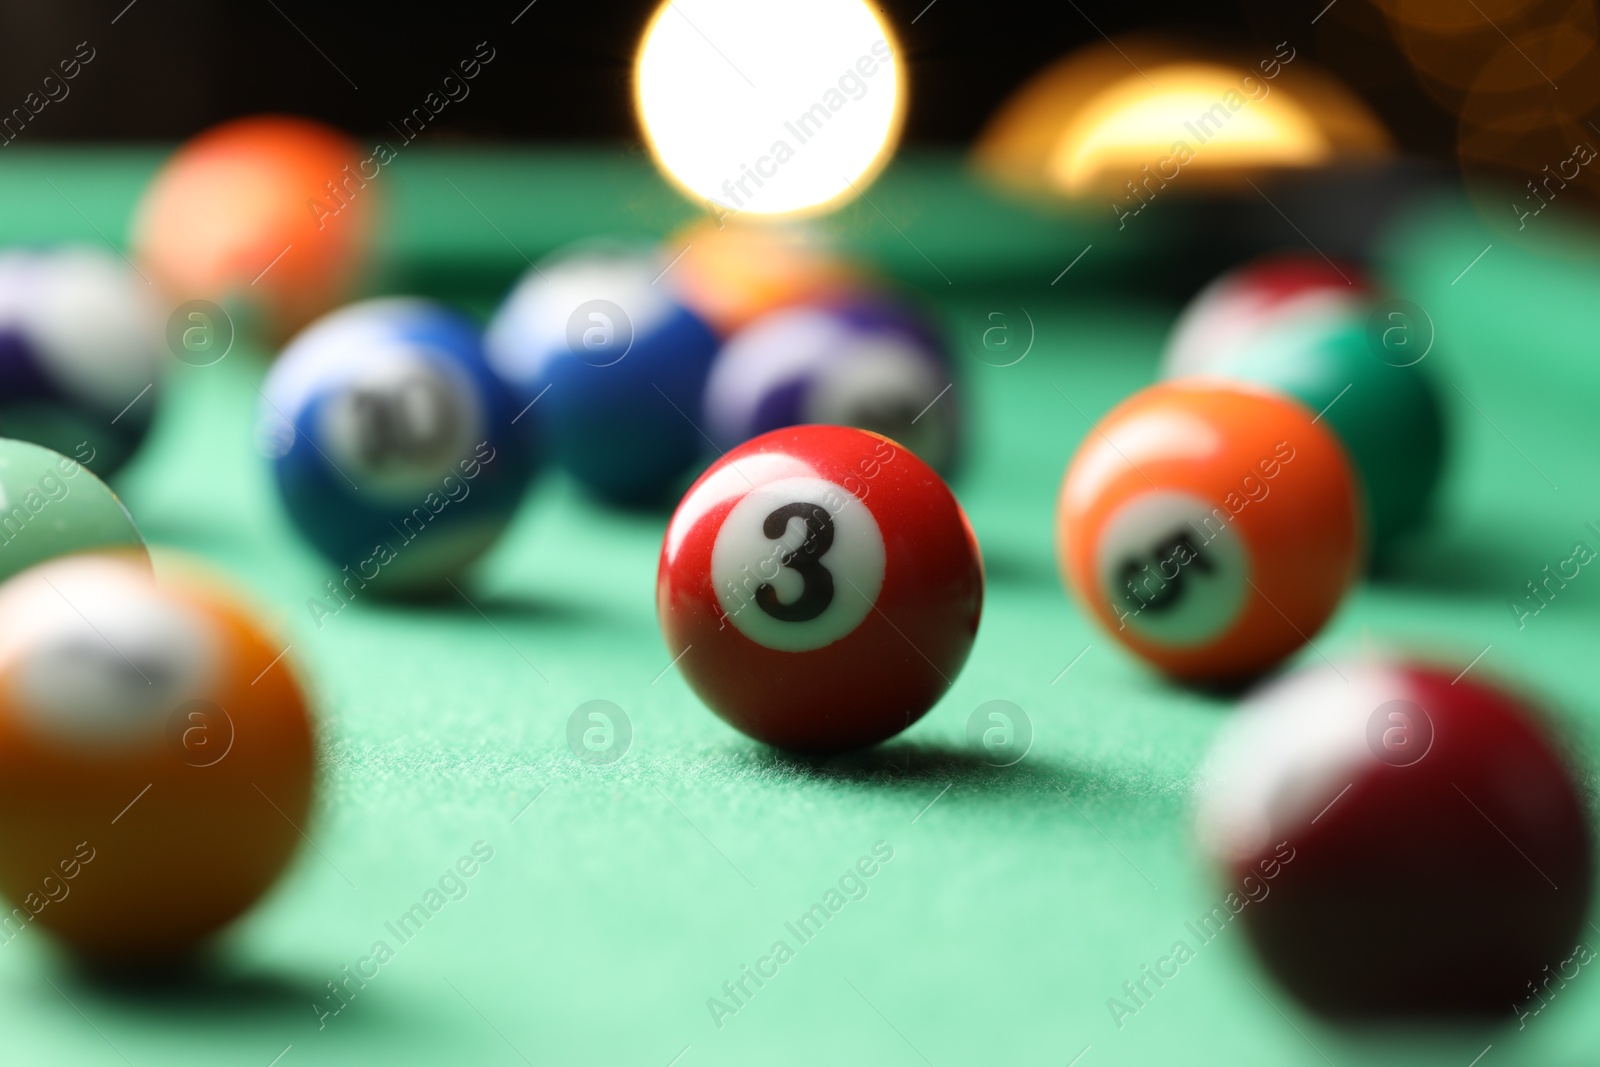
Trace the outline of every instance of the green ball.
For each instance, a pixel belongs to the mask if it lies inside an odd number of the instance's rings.
[[[117,550],[136,553],[148,563],[148,553],[138,529],[118,497],[104,482],[75,460],[30,442],[0,438],[0,582],[34,565],[56,557],[84,551]]]
[[[1375,333],[1361,315],[1347,312],[1302,318],[1278,324],[1239,351],[1226,355],[1211,369],[1216,375],[1263,386],[1294,398],[1320,416],[1345,445],[1364,490],[1371,546],[1377,555],[1428,518],[1442,473],[1445,453],[1445,424],[1438,392],[1411,352],[1374,343]]]

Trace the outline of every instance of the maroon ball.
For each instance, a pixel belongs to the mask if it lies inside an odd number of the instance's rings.
[[[1304,672],[1275,683],[1251,698],[1219,738],[1202,773],[1199,831],[1202,843],[1234,889],[1226,909],[1278,980],[1311,1009],[1333,1016],[1421,1016],[1512,1012],[1556,975],[1581,938],[1593,888],[1594,862],[1590,818],[1571,773],[1528,703],[1488,684],[1416,664],[1358,663]]]

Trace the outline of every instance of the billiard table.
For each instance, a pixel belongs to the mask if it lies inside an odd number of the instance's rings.
[[[667,512],[606,510],[548,471],[537,482],[510,532],[454,594],[415,604],[356,598],[332,613],[310,609],[335,573],[298,538],[277,504],[251,429],[268,354],[246,340],[211,367],[171,361],[152,438],[114,482],[156,552],[198,555],[254,597],[315,699],[323,774],[302,852],[278,887],[192,968],[160,976],[83,970],[32,927],[0,943],[0,1058],[9,1063],[314,1064],[963,1064],[1573,1064],[1593,1062],[1600,984],[1582,974],[1518,1014],[1453,1026],[1350,1028],[1308,1015],[1260,968],[1239,930],[1191,931],[1229,892],[1202,863],[1192,832],[1192,776],[1237,696],[1175,688],[1131,658],[1064,595],[1052,547],[1055,493],[1067,461],[1095,418],[1153,378],[1187,261],[1155,207],[1119,230],[1100,214],[1014,202],[985,186],[951,153],[905,153],[861,201],[820,224],[854,254],[931,296],[952,330],[972,435],[955,487],[984,549],[988,599],[973,656],[930,715],[881,747],[835,758],[800,758],[747,740],[704,708],[681,679],[655,622],[655,573]],[[1385,278],[1427,312],[1437,336],[1427,361],[1449,409],[1450,464],[1435,523],[1377,567],[1295,662],[1409,648],[1543,694],[1593,808],[1600,579],[1581,572],[1541,602],[1523,598],[1579,542],[1599,547],[1600,265],[1542,233],[1543,249],[1492,233],[1462,197],[1420,201],[1375,253]],[[530,259],[595,232],[665,235],[695,216],[636,150],[413,147],[371,184],[385,211],[373,289],[430,293],[485,316]],[[82,241],[122,246],[134,200],[164,153],[155,147],[15,147],[0,162],[0,243]],[[1002,761],[970,739],[987,728],[1001,700],[1026,754]],[[1191,951],[1135,1012],[1125,990],[1183,941]],[[620,759],[593,755],[627,738]],[[1280,242],[1303,244],[1286,219]]]

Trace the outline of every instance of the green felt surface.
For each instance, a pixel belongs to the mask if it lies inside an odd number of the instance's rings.
[[[706,1064],[1470,1064],[1566,1064],[1593,1062],[1600,986],[1586,971],[1525,1026],[1452,1030],[1348,1031],[1305,1016],[1256,965],[1235,929],[1221,933],[1119,1029],[1106,1004],[1226,893],[1199,861],[1190,833],[1190,779],[1229,704],[1166,686],[1118,650],[1063,595],[1052,558],[1052,501],[1066,461],[1091,420],[1151,378],[1175,307],[1046,273],[983,288],[951,285],[936,291],[953,323],[985,322],[989,310],[1026,308],[1037,334],[1031,353],[1010,368],[968,359],[961,382],[975,426],[971,460],[956,487],[984,548],[989,584],[983,625],[971,660],[936,709],[902,737],[866,754],[799,762],[750,743],[703,709],[672,669],[653,617],[654,571],[666,515],[604,512],[546,476],[504,541],[462,587],[471,599],[402,608],[359,600],[318,626],[305,605],[333,571],[299,543],[276,507],[250,432],[262,362],[244,350],[207,369],[173,363],[153,439],[115,483],[152,543],[205,556],[250,591],[280,631],[317,701],[324,775],[307,846],[277,890],[221,941],[209,972],[172,984],[108,982],[79,973],[33,928],[0,947],[0,1054],[5,1063],[259,1064],[363,1063]],[[1568,728],[1589,789],[1600,704],[1593,685],[1600,579],[1585,573],[1521,630],[1507,604],[1545,564],[1564,560],[1600,513],[1600,471],[1593,462],[1597,269],[1499,244],[1455,280],[1493,238],[1459,207],[1418,213],[1390,245],[1388,275],[1435,320],[1437,371],[1456,438],[1439,527],[1401,552],[1392,573],[1357,590],[1316,645],[1331,657],[1370,646],[1417,645],[1510,674],[1545,690]],[[991,699],[1013,700],[1031,716],[1037,740],[1016,767],[987,768],[965,744],[970,712]],[[625,758],[605,768],[581,764],[567,751],[567,717],[588,699],[614,700],[630,716],[635,738]],[[84,211],[111,230],[149,159],[131,156],[59,165],[62,188],[99,190]],[[406,944],[386,929],[480,840],[495,856]],[[785,930],[879,841],[894,855],[809,943]],[[720,1029],[705,1003],[781,938],[795,955]],[[340,1013],[320,1021],[312,1004],[380,939],[395,954]],[[936,160],[910,176],[948,190],[962,188]]]

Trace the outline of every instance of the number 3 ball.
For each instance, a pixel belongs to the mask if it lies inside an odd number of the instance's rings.
[[[1296,402],[1237,387],[1191,382],[1155,386],[1125,401],[1090,432],[1067,470],[1058,504],[1058,545],[1062,570],[1072,591],[1114,638],[1169,675],[1189,682],[1230,682],[1260,674],[1296,650],[1329,619],[1358,571],[1362,550],[1359,492],[1342,445]]]
[[[979,625],[984,575],[976,539],[958,502],[933,470],[903,447],[875,433],[851,428],[811,425],[768,432],[729,452],[691,487],[669,523],[660,561],[656,607],[667,645],[691,687],[720,717],[755,739],[795,751],[838,751],[875,744],[903,730],[923,715],[945,692],[967,658]]]
[[[509,391],[489,370],[476,326],[444,308],[419,299],[383,299],[352,305],[318,321],[297,337],[275,365],[263,390],[261,443],[275,459],[275,477],[288,514],[314,547],[342,571],[333,581],[350,597],[374,582],[376,592],[398,593],[438,586],[486,551],[510,520],[522,495],[532,457],[514,441],[516,409]]]
[[[6,939],[35,922],[87,955],[128,960],[181,953],[243,912],[265,892],[294,855],[309,813],[314,775],[313,739],[306,704],[282,650],[233,600],[194,578],[155,582],[143,558],[84,555],[43,563],[0,586],[0,893],[6,900],[0,919]]]

